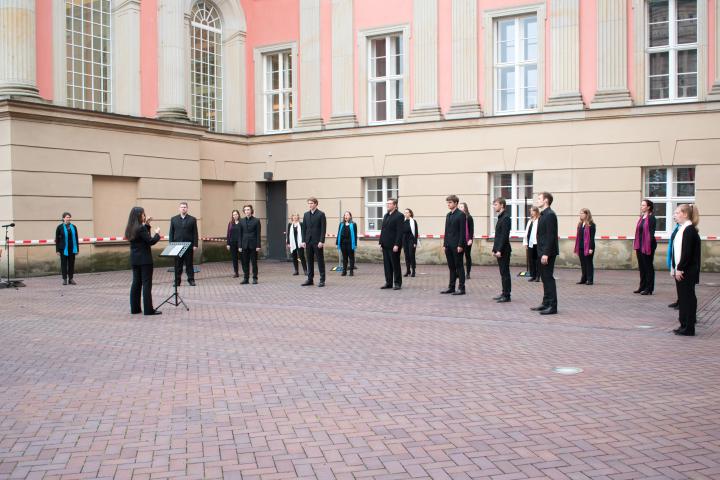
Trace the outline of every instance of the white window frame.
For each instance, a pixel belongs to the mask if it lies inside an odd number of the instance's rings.
[[[672,217],[674,210],[678,204],[689,203],[695,203],[695,199],[697,194],[697,167],[693,165],[679,165],[671,167],[655,166],[643,168],[643,191],[644,197],[652,201],[657,209],[657,205],[661,204],[665,204],[666,210],[666,227],[664,231],[656,230],[656,235],[666,239],[671,235],[674,225]],[[680,196],[676,195],[677,171],[679,168],[692,168],[695,172],[693,184],[695,185],[695,196]],[[667,170],[665,185],[667,195],[663,197],[651,197],[647,187],[648,185],[648,175],[650,170]]]
[[[223,21],[220,9],[212,2],[205,0],[200,2],[194,3],[190,14],[190,96],[190,111],[192,119],[206,127],[209,131],[218,133],[223,131],[224,87],[224,75],[223,54],[224,46]],[[193,73],[193,61],[195,49],[194,50],[193,35],[196,29],[202,30],[217,35],[216,42],[216,52],[215,56],[217,61],[214,65],[215,73],[211,75],[210,73],[202,74],[203,78],[208,77],[214,77],[214,119],[206,124],[203,118],[197,119],[197,112],[200,110],[206,110],[210,111],[212,109],[196,106],[195,98],[200,96],[195,94],[195,81]],[[193,21],[193,12],[198,4],[204,4],[214,11],[220,24],[220,29]],[[210,65],[204,61],[205,65]]]
[[[294,86],[293,77],[294,73],[293,66],[294,62],[291,49],[268,52],[262,55],[263,75],[263,94],[264,132],[269,133],[283,133],[291,131],[295,125],[293,116],[296,108],[296,99],[294,93]],[[278,95],[280,104],[279,116],[281,126],[277,129],[272,129],[269,118],[268,103],[270,95]],[[268,88],[267,84],[269,60],[272,56],[278,56],[279,74],[279,82],[278,89]],[[285,54],[289,55],[290,88],[283,84],[284,80],[283,69],[285,61]],[[292,100],[290,115],[289,126],[285,125],[285,113],[287,110],[284,103],[284,97],[289,94]]]
[[[365,233],[380,233],[380,228],[371,229],[369,225],[370,216],[369,211],[370,208],[381,207],[383,217],[387,212],[387,202],[389,198],[394,198],[398,201],[399,191],[399,177],[395,176],[390,176],[386,177],[368,177],[364,179],[364,200],[365,206],[364,210],[365,216]],[[382,197],[380,202],[369,202],[369,181],[377,181],[378,179],[382,179]],[[395,181],[397,194],[395,197],[391,197],[388,193],[388,189],[387,182],[389,178]]]
[[[649,12],[649,2],[645,1],[645,23],[646,27],[645,44],[646,48],[645,61],[647,75],[645,75],[646,103],[651,104],[694,102],[698,100],[700,88],[699,83],[701,79],[700,70],[701,61],[699,57],[700,53],[699,45],[700,25],[700,18],[696,18],[696,42],[678,45],[677,40],[677,0],[668,0],[668,45],[651,47],[650,43]],[[693,49],[696,53],[696,95],[692,97],[677,97],[678,77],[678,52],[683,51],[689,51]],[[650,71],[650,56],[654,53],[668,53],[669,97],[661,99],[650,99],[651,92],[650,85],[651,76]],[[696,0],[696,11],[699,17],[700,9],[700,2]]]
[[[358,31],[358,71],[361,81],[358,95],[359,99],[358,103],[361,107],[358,113],[358,121],[360,125],[384,125],[404,123],[408,115],[410,94],[409,83],[409,64],[410,26],[406,24],[398,24]],[[370,107],[370,63],[370,39],[390,35],[401,35],[403,47],[403,93],[404,105],[403,118],[391,121],[371,122],[372,117]]]
[[[367,68],[368,76],[368,124],[374,125],[398,123],[405,120],[407,108],[407,99],[404,95],[404,85],[407,80],[404,62],[407,52],[407,46],[404,42],[401,31],[389,34],[367,38],[368,44]],[[383,39],[385,43],[385,71],[386,75],[382,77],[373,77],[372,74],[373,69],[372,42]],[[376,102],[374,98],[374,86],[381,83],[385,83],[385,120],[375,120]],[[390,74],[391,64],[393,63],[391,59],[396,56],[401,56],[401,61],[400,63],[402,71],[400,74]],[[402,82],[403,87],[400,92],[395,93],[402,98],[390,98],[391,84],[397,81]],[[392,39],[399,39],[401,55],[393,54]],[[403,106],[402,116],[399,118],[393,104],[398,100],[402,100]]]
[[[297,93],[297,67],[298,51],[296,42],[274,44],[254,48],[253,54],[254,68],[255,102],[255,130],[256,134],[263,134],[272,135],[292,132],[297,125],[297,107],[299,101]],[[266,55],[271,55],[282,52],[289,52],[291,57],[291,75],[293,104],[292,117],[292,122],[293,128],[282,130],[267,130],[267,125],[265,99],[265,67]]]
[[[511,236],[523,236],[525,231],[525,224],[520,225],[518,221],[519,219],[519,210],[523,205],[523,198],[507,198],[503,197],[506,201],[506,210],[510,212],[511,216]],[[511,174],[511,195],[517,195],[519,182],[519,175],[531,174],[533,184],[527,185],[534,189],[534,171],[523,171],[511,172],[507,171],[491,172],[490,183],[490,190],[491,202],[496,198],[495,191],[495,176]],[[494,235],[497,216],[491,203],[489,217],[491,221],[490,232]],[[533,205],[534,198],[534,193],[524,199],[524,204],[526,208]]]
[[[546,6],[544,2],[514,7],[485,10],[483,18],[482,40],[483,47],[483,74],[485,79],[484,86],[484,95],[485,101],[484,110],[487,115],[513,115],[542,112],[545,100],[545,42]],[[505,17],[519,17],[535,14],[537,23],[537,108],[526,111],[502,113],[498,109],[499,104],[495,101],[495,71],[496,33],[495,26],[498,20]]]
[[[112,69],[113,9],[113,0],[105,0],[108,8],[104,13],[107,17],[107,24],[108,34],[107,38],[94,35],[96,26],[98,24],[102,32],[104,25],[91,22],[91,31],[68,30],[67,23],[68,19],[72,18],[71,24],[75,24],[75,17],[68,17],[68,8],[79,7],[83,13],[88,9],[93,11],[93,6],[86,7],[65,0],[55,2],[63,7],[63,26],[62,33],[63,37],[64,67],[61,74],[65,77],[64,90],[61,97],[66,105],[70,107],[103,112],[109,112],[112,108],[112,87],[113,73]],[[85,39],[90,38],[91,44],[89,49],[93,58],[98,51],[102,56],[103,51],[107,56],[107,63],[97,62],[93,59],[88,62],[83,60],[86,48],[84,44],[80,46],[73,44],[73,36],[78,31]],[[84,66],[89,64],[92,71],[99,64],[101,69],[105,68],[105,75],[98,77],[91,73],[86,73]],[[74,70],[74,62],[78,60],[83,67],[79,73]],[[94,38],[100,38],[101,50],[94,49]],[[74,94],[76,88],[80,88],[82,98],[76,98]],[[74,56],[77,48],[81,49],[81,55],[79,59]],[[82,85],[75,85],[75,79],[79,74]],[[66,55],[69,47],[73,52],[72,56]],[[100,88],[95,88],[96,78],[100,83]],[[86,85],[87,78],[91,78],[91,85]],[[103,90],[102,85],[103,79],[106,83],[107,87]],[[96,102],[96,92],[101,98]],[[71,82],[66,81],[68,77],[72,77]],[[70,34],[70,41],[68,44],[68,34]]]
[[[534,17],[536,22],[536,34],[538,30],[538,19],[536,14],[529,14],[500,17],[495,18],[493,24],[493,48],[494,52],[493,59],[493,82],[494,100],[496,107],[495,114],[500,115],[506,115],[530,113],[536,112],[540,103],[539,92],[539,72],[538,59],[541,53],[539,49],[539,39],[535,37],[536,47],[536,58],[532,61],[519,59],[526,56],[521,29],[521,20]],[[513,62],[500,63],[500,23],[510,20],[514,21],[514,32],[515,58]],[[515,81],[513,87],[515,92],[514,109],[510,110],[500,110],[501,101],[500,86],[500,74],[503,68],[514,67],[514,75]],[[525,103],[524,92],[527,88],[524,84],[524,69],[529,66],[535,66],[536,76],[536,105],[532,108],[526,108]],[[524,108],[517,108],[521,104]]]

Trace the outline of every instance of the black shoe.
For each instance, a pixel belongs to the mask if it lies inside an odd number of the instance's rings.
[[[306,280],[305,282],[300,285],[302,286],[310,286],[314,284],[312,280]]]
[[[72,278],[68,280],[68,283],[71,285],[76,285],[76,283]]]
[[[541,280],[541,278],[540,277],[536,277],[535,280],[535,282],[540,282]]]
[[[536,280],[536,278],[534,277],[530,277],[528,280],[528,282],[532,282]]]
[[[145,313],[145,315],[161,315],[162,313],[163,312],[156,309],[149,313]]]
[[[322,280],[318,283],[318,287],[323,287],[325,286],[325,282]]]
[[[194,280],[189,280],[188,283],[191,286],[196,286],[196,284]]]
[[[234,273],[233,278],[239,278],[239,274],[238,273]]]
[[[242,285],[249,284],[249,280],[246,278],[244,279],[239,283]]]
[[[442,294],[451,294],[455,293],[455,289],[453,288],[449,288],[440,292]]]
[[[593,281],[589,281],[585,283],[587,284],[585,285],[593,285]]]
[[[640,293],[642,295],[652,295],[653,293],[652,291],[646,290]]]
[[[253,277],[252,284],[258,284],[258,281],[255,277],[254,279]]]
[[[298,271],[294,271],[293,276],[298,276],[299,274],[299,272]]]
[[[511,300],[510,296],[504,296],[497,300],[497,303],[506,303],[511,301]]]
[[[682,327],[678,327],[678,328],[672,330],[673,333],[676,334],[680,332],[681,330],[682,332]]]
[[[415,277],[416,275],[415,271],[413,270],[411,274],[411,277]]]
[[[347,276],[347,272],[345,271],[344,270],[341,274],[342,277]]]
[[[62,283],[64,285],[68,285],[68,284],[67,280],[64,279]]]
[[[352,268],[349,272],[349,276],[354,276],[354,272]]]
[[[535,311],[541,311],[546,309],[549,308],[547,305],[542,304],[542,305],[535,307],[530,308],[530,310]]]
[[[677,302],[672,303],[668,305],[668,308],[672,308],[675,309],[679,307],[679,302],[675,301]]]
[[[577,284],[586,284],[586,280],[581,280],[578,282],[575,283]]]
[[[467,272],[466,275],[466,279],[470,279],[471,277],[470,272]]]
[[[410,276],[410,272],[409,271],[405,273],[404,276],[404,277],[408,277]]]
[[[177,287],[181,286],[181,282],[179,281],[174,281],[173,284],[173,286]]]
[[[682,336],[695,336],[695,332],[693,328],[693,330],[686,330],[688,329],[682,330],[682,329],[674,333],[677,335]]]
[[[542,315],[548,315],[557,314],[557,308],[555,307],[549,307],[547,308],[538,312]]]
[[[392,285],[386,284],[384,284],[384,285],[379,288],[382,289],[388,289],[392,288]]]
[[[465,289],[460,289],[451,293],[453,294],[451,295],[464,295],[466,294]]]
[[[401,288],[401,286],[399,285],[395,285],[393,288],[393,290],[400,290]]]
[[[142,313],[142,310],[138,310],[136,311],[131,311],[131,315],[132,313],[133,315]]]
[[[638,289],[633,291],[634,294],[640,294],[643,290],[639,288]]]
[[[498,295],[492,298],[492,299],[496,301],[499,300],[505,296],[501,294],[499,295]]]

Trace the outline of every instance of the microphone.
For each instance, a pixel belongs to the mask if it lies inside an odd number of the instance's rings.
[[[0,228],[9,228],[7,227],[11,228],[15,227],[15,223],[11,223],[9,224],[0,226]]]

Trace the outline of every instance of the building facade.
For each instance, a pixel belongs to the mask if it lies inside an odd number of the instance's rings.
[[[205,239],[224,237],[231,210],[251,202],[266,225],[266,256],[284,257],[283,233],[288,213],[304,211],[307,196],[317,196],[331,226],[350,209],[367,241],[361,243],[360,255],[373,258],[386,198],[399,197],[400,208],[412,207],[423,235],[439,236],[443,231],[446,194],[455,193],[470,205],[481,247],[474,250],[479,262],[489,258],[484,238],[493,236],[492,198],[507,198],[516,235],[522,234],[534,191],[553,191],[563,240],[560,264],[573,265],[572,247],[579,208],[591,209],[601,241],[597,256],[598,265],[621,268],[633,266],[632,237],[642,197],[655,201],[659,238],[666,239],[672,228],[671,213],[677,203],[696,202],[702,214],[700,229],[704,240],[704,269],[720,270],[720,136],[720,0],[0,0],[0,223],[14,222],[11,271],[37,273],[56,270],[53,247],[44,245],[63,211],[71,211],[82,237],[92,237],[82,249],[78,266],[94,270],[126,265],[126,245],[93,239],[121,236],[130,207],[142,204],[165,233],[179,201],[188,201]],[[440,260],[439,240],[427,238],[418,254],[427,261]],[[218,258],[222,244],[204,241],[205,259]]]

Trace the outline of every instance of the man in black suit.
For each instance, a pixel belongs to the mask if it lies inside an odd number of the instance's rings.
[[[465,295],[465,271],[463,265],[464,249],[466,241],[466,215],[458,208],[459,198],[455,195],[451,195],[446,198],[447,206],[450,211],[446,217],[443,247],[445,253],[450,276],[448,288],[440,292],[444,294]],[[456,291],[456,281],[458,281],[458,288]]]
[[[385,275],[385,284],[379,288],[384,289],[392,288],[400,291],[402,283],[402,276],[400,263],[402,240],[402,232],[404,221],[404,215],[397,210],[397,199],[388,199],[387,204],[387,212],[384,216],[382,222],[379,243],[382,249]]]
[[[537,254],[540,259],[539,271],[543,285],[544,294],[542,304],[537,307],[533,307],[532,310],[538,311],[543,315],[557,314],[557,298],[556,283],[553,275],[555,259],[559,253],[558,238],[558,226],[557,217],[554,211],[550,208],[553,201],[552,193],[544,192],[538,195],[538,201],[541,211],[537,227]]]
[[[175,263],[175,284],[179,286],[181,283],[181,277],[184,265],[187,274],[188,282],[191,286],[195,286],[194,276],[193,259],[194,253],[198,246],[198,230],[196,218],[188,214],[188,204],[184,201],[179,204],[179,214],[171,218],[169,232],[169,242],[191,242],[193,248],[187,250],[185,254],[180,258],[176,258]]]
[[[497,259],[501,277],[502,291],[500,295],[493,298],[499,303],[511,302],[511,285],[510,266],[511,248],[510,239],[511,221],[510,216],[506,209],[506,199],[499,197],[494,200],[493,205],[494,210],[498,215],[494,237],[494,242],[492,252]]]
[[[314,262],[316,256],[320,274],[320,280],[317,287],[325,287],[325,276],[324,247],[326,232],[326,218],[325,213],[317,209],[318,201],[315,197],[310,197],[307,201],[309,211],[305,212],[302,225],[302,234],[303,242],[301,245],[305,250],[307,259],[308,269],[307,279],[301,286],[313,285],[314,273]]]
[[[250,264],[252,263],[253,284],[257,284],[258,278],[257,256],[261,248],[261,224],[259,220],[253,216],[254,212],[253,206],[248,204],[243,207],[244,219],[240,220],[239,226],[240,234],[239,246],[241,253],[242,268],[244,277],[241,284],[249,284]]]

